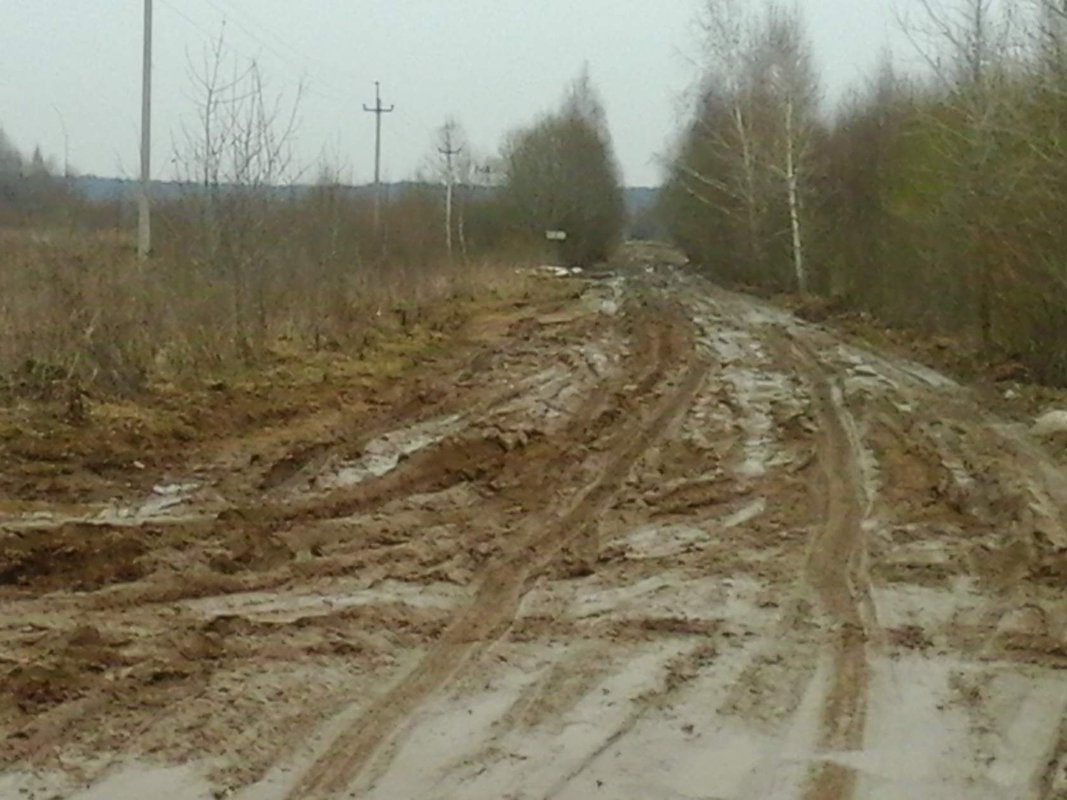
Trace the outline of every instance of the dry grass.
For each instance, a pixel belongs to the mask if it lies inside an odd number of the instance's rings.
[[[227,237],[212,239],[179,218],[164,219],[157,255],[144,266],[137,261],[126,237],[110,231],[0,230],[0,251],[6,253],[0,279],[0,399],[75,400],[79,392],[132,396],[152,383],[210,379],[317,352],[344,353],[359,357],[387,342],[457,325],[472,303],[526,290],[512,269],[504,269],[487,256],[458,265],[434,251],[435,239],[395,246],[388,262],[369,260],[360,244],[371,236],[359,226],[313,215],[314,209],[283,207],[271,219],[227,226]]]

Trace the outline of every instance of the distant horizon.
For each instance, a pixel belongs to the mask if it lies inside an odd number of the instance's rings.
[[[93,180],[120,183],[135,188],[140,185],[140,179],[131,177],[113,176],[74,172],[70,175],[56,174],[55,178],[75,182],[83,180]],[[268,188],[278,189],[293,188],[309,188],[321,185],[336,186],[355,189],[373,188],[375,183],[353,183],[338,181],[325,184],[315,181],[295,181],[297,182],[272,184]],[[442,185],[435,181],[412,178],[402,180],[382,181],[382,186],[435,186]],[[178,186],[199,186],[200,182],[191,180],[159,178],[152,178],[151,184]],[[623,191],[659,191],[663,185],[631,185],[622,184]]]

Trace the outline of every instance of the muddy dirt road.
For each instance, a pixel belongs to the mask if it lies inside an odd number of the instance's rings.
[[[139,502],[13,511],[0,518],[0,798],[142,798],[274,800],[333,798],[826,800],[1063,800],[1067,793],[1067,474],[1024,430],[986,413],[970,391],[923,367],[863,350],[772,308],[665,267],[589,282],[579,300],[553,311],[500,317],[495,333],[458,373],[416,381],[377,415],[302,420],[203,451]]]

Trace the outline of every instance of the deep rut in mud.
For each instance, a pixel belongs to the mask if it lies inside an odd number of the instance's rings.
[[[797,344],[793,349],[798,364],[802,364],[812,385],[816,417],[822,430],[818,448],[822,484],[824,488],[823,520],[811,542],[807,568],[808,578],[817,591],[824,611],[835,621],[832,636],[833,672],[823,712],[821,746],[832,753],[862,750],[866,719],[869,672],[867,653],[875,620],[870,619],[873,608],[870,595],[864,525],[871,506],[871,486],[864,476],[862,447],[854,421],[843,404],[841,387],[834,383],[812,352]],[[831,761],[818,769],[804,796],[806,800],[837,800],[853,797],[856,777],[855,770]]]
[[[642,311],[642,335],[653,341],[651,364],[642,364],[643,373],[621,407],[600,408],[599,417],[622,418],[622,423],[606,431],[606,442],[595,437],[584,442],[582,449],[596,452],[597,467],[559,472],[557,488],[567,492],[562,508],[549,508],[528,518],[506,544],[503,556],[488,564],[472,601],[443,632],[440,639],[415,668],[342,734],[289,796],[293,798],[329,797],[342,791],[354,781],[398,723],[511,625],[525,589],[543,572],[567,544],[567,535],[579,531],[610,502],[635,462],[679,411],[684,409],[699,386],[706,367],[693,359],[691,339],[671,308],[661,307],[656,317]],[[575,489],[567,485],[585,472],[594,475],[592,481]],[[683,374],[672,376],[677,385],[665,389],[659,384],[680,368]],[[651,419],[641,419],[650,408]],[[599,391],[618,392],[610,386]]]
[[[571,302],[494,319],[480,349],[456,358],[450,375],[419,374],[381,396],[291,421],[291,425],[198,451],[186,474],[160,475],[157,491],[133,505],[39,507],[0,519],[0,796],[83,800],[166,791],[177,800],[323,798],[589,798],[705,797],[735,800],[911,800],[916,797],[1057,800],[1067,797],[1067,620],[1064,468],[1021,428],[991,416],[966,389],[920,366],[872,353],[783,312],[666,267],[583,283]]]

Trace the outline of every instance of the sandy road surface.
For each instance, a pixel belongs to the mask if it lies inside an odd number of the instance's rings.
[[[216,455],[167,478],[143,504],[105,509],[59,509],[0,519],[0,798],[334,798],[842,800],[846,798],[1061,800],[1067,795],[1067,473],[1019,428],[988,415],[966,389],[922,367],[865,351],[778,311],[669,269],[594,282],[567,310],[518,317],[458,375],[419,385],[389,415],[334,424],[328,433],[221,443]]]

